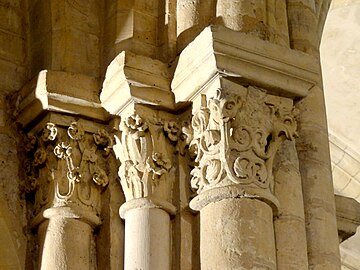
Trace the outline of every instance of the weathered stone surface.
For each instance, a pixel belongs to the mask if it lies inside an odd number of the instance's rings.
[[[329,4],[328,0],[247,1],[220,0],[216,1],[164,0],[48,1],[0,0],[0,89],[1,93],[0,120],[0,165],[2,173],[0,177],[0,220],[1,234],[8,244],[8,251],[0,244],[0,257],[12,254],[11,261],[0,259],[0,267],[26,269],[117,269],[179,270],[202,269],[340,269],[335,208],[331,176],[325,111],[318,55],[320,37]],[[337,156],[337,165],[354,178],[358,174],[351,159]],[[348,182],[338,188],[351,190],[354,182]]]

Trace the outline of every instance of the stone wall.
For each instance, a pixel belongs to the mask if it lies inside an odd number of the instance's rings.
[[[1,76],[0,85],[0,141],[1,145],[0,156],[0,197],[1,203],[0,218],[1,244],[0,249],[3,258],[0,263],[0,268],[7,269],[25,269],[27,248],[26,209],[23,192],[23,187],[21,183],[22,173],[19,167],[18,146],[21,142],[17,128],[13,121],[11,108],[9,106],[9,95],[14,95],[26,81],[27,77],[27,36],[25,27],[26,23],[26,9],[24,1],[0,1],[0,72]]]

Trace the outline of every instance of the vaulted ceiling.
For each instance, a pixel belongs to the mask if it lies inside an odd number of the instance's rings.
[[[345,196],[354,198],[360,202],[360,141],[359,137],[360,131],[360,0],[333,0],[325,25],[321,45],[321,56],[325,96],[327,108],[328,121],[334,185],[335,189],[335,193]],[[344,242],[340,245],[343,265],[343,269],[360,269],[360,229],[357,234]]]

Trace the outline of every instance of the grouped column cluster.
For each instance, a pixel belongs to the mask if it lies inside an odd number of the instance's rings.
[[[53,33],[48,37],[56,46],[48,48],[54,55],[51,64],[20,91],[14,115],[27,133],[26,156],[26,186],[30,194],[34,194],[34,211],[30,224],[37,232],[39,247],[39,269],[98,269],[99,249],[96,245],[97,230],[106,224],[108,230],[120,233],[101,240],[111,249],[116,237],[117,248],[108,252],[115,258],[108,269],[143,270],[200,269],[208,270],[229,269],[268,269],[277,270],[340,269],[335,215],[319,63],[316,57],[316,22],[326,1],[317,6],[314,1],[227,1],[107,1],[103,6],[106,18],[86,25],[94,25],[94,34],[89,34],[95,41],[87,46],[86,53],[74,50],[84,61],[74,63],[73,57],[56,58],[54,52],[62,50]],[[114,218],[112,205],[103,216],[110,196],[106,192],[119,194],[125,199],[116,201],[120,216],[124,221],[124,253],[119,246],[122,231],[113,228],[123,226],[118,216]],[[46,18],[60,8],[53,2],[49,7],[45,1],[37,4],[44,9],[31,8],[30,13]],[[88,50],[96,52],[96,61],[89,65]],[[80,10],[100,14],[95,6],[88,10],[82,5]],[[45,67],[33,64],[33,74]],[[105,45],[96,50],[101,35]],[[109,185],[117,181],[122,185],[117,189]],[[99,81],[103,76],[104,81],[100,92]],[[58,34],[66,40],[67,31]],[[69,47],[77,36],[71,35]],[[78,29],[71,29],[70,33],[78,33]],[[122,253],[118,258],[112,252]]]

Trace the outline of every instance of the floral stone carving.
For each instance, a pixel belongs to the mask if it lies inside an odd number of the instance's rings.
[[[113,145],[113,140],[106,130],[101,129],[96,133],[86,132],[77,122],[73,122],[68,128],[61,126],[56,126],[52,123],[47,123],[44,129],[36,134],[28,135],[26,146],[27,153],[28,158],[25,167],[29,181],[28,186],[28,192],[35,192],[35,215],[45,208],[52,207],[70,205],[75,205],[92,209],[96,212],[100,212],[100,194],[102,190],[109,182],[107,174],[107,160]]]
[[[176,145],[180,144],[182,132],[181,127],[177,121],[172,120],[170,115],[160,113],[155,116],[150,113],[145,120],[138,114],[128,115],[120,124],[120,131],[121,135],[117,137],[117,145],[120,149],[116,152],[121,164],[119,171],[119,175],[121,179],[121,184],[125,194],[127,201],[144,198],[149,198],[164,202],[171,203],[171,200],[174,177],[169,176],[173,167],[173,158],[174,154],[177,150]]]
[[[197,165],[192,171],[191,187],[199,194],[204,191],[216,188],[237,185],[254,189],[262,189],[272,192],[273,186],[272,166],[274,157],[281,143],[286,139],[292,140],[296,135],[296,123],[294,117],[294,111],[291,100],[266,94],[263,90],[252,87],[242,87],[240,92],[235,94],[218,89],[215,94],[207,100],[203,94],[201,107],[192,118],[193,136],[191,147],[195,148]]]

